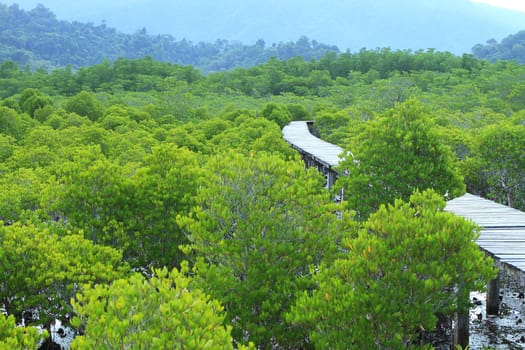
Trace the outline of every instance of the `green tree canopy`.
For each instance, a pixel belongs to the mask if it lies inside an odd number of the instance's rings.
[[[131,202],[131,188],[130,179],[127,175],[127,170],[108,160],[98,153],[93,160],[84,153],[82,160],[77,162],[71,161],[63,164],[59,171],[59,176],[55,185],[54,198],[50,199],[51,205],[50,210],[56,212],[58,216],[66,220],[69,226],[83,231],[86,238],[96,243],[110,245],[122,248],[126,247],[129,237],[125,237],[122,224],[127,212],[127,207]]]
[[[90,120],[95,121],[99,119],[103,114],[103,108],[100,102],[96,98],[93,94],[86,91],[82,91],[74,96],[68,99],[64,106],[64,107],[68,112],[77,114],[84,117],[88,117]]]
[[[185,215],[197,204],[196,193],[202,183],[203,171],[196,154],[184,148],[179,148],[172,144],[163,144],[154,149],[145,162],[144,166],[138,170],[132,180],[133,194],[131,202],[128,206],[130,211],[129,216],[122,222],[128,232],[128,249],[137,260],[138,266],[179,267],[184,255],[179,249],[179,245],[188,243],[186,236],[176,220],[177,215]]]
[[[72,349],[113,349],[117,348],[132,349],[233,349],[230,327],[223,326],[224,314],[220,301],[212,300],[200,290],[190,287],[190,279],[185,276],[187,269],[180,272],[174,268],[169,274],[167,269],[155,270],[155,275],[149,279],[137,274],[132,275],[126,279],[115,280],[111,285],[98,285],[79,294],[73,304],[77,316],[72,323],[82,329],[82,335],[75,338],[72,344]]]
[[[37,328],[31,327],[15,327],[15,318],[12,316],[6,316],[0,312],[0,350],[33,350],[37,348],[41,340],[47,336],[47,331],[40,334]]]
[[[38,318],[31,321],[46,325],[54,319],[66,320],[71,311],[70,299],[86,285],[111,281],[126,274],[128,269],[121,261],[122,257],[121,253],[111,248],[96,245],[80,236],[72,234],[58,235],[51,229],[43,226],[13,224],[9,226],[0,226],[0,276],[2,276],[0,286],[0,302],[9,315],[16,317],[17,321],[21,320],[25,312],[36,313]]]
[[[19,100],[19,104],[22,111],[25,112],[32,117],[34,117],[37,110],[49,105],[52,106],[53,102],[50,97],[46,95],[37,89],[29,88],[22,91]]]
[[[349,175],[341,176],[337,183],[345,188],[345,198],[350,208],[357,211],[361,218],[365,218],[382,204],[393,203],[395,199],[407,200],[415,190],[433,189],[438,193],[453,198],[464,193],[465,189],[462,178],[456,168],[452,150],[442,143],[437,132],[433,128],[432,116],[420,102],[410,100],[388,111],[383,116],[364,124],[361,132],[350,140],[346,157],[339,165],[339,171]]]
[[[96,243],[107,245],[122,250],[125,259],[135,268],[170,267],[179,266],[183,256],[177,246],[188,243],[185,235],[176,222],[177,215],[186,215],[196,203],[195,195],[201,183],[202,168],[197,155],[185,148],[180,148],[170,143],[164,143],[150,150],[151,154],[132,153],[129,149],[120,155],[127,154],[128,162],[122,165],[115,161],[111,161],[95,150],[89,153],[89,148],[85,149],[72,159],[56,167],[56,174],[45,192],[45,210],[60,219],[61,224],[75,231],[82,231],[85,237]],[[149,133],[133,144],[147,141]],[[120,142],[126,142],[127,138],[111,136]],[[118,145],[112,145],[112,154]]]
[[[265,106],[261,112],[261,115],[265,118],[278,124],[281,129],[292,121],[292,117],[289,111],[286,106],[274,103],[270,103]]]
[[[468,221],[443,211],[445,204],[441,196],[431,191],[413,194],[408,203],[398,200],[392,205],[383,206],[366,221],[356,238],[349,237],[343,240],[342,248],[346,251],[345,256],[332,263],[324,263],[313,276],[317,286],[313,293],[303,292],[289,315],[291,321],[304,326],[309,332],[311,340],[317,348],[346,349],[364,349],[368,348],[395,349],[417,348],[421,331],[431,331],[435,328],[438,315],[453,315],[455,311],[469,309],[468,300],[459,302],[455,290],[480,290],[495,274],[491,259],[487,259],[474,242],[479,233],[478,228]]]
[[[20,139],[24,136],[26,131],[33,127],[37,124],[36,121],[24,114],[20,114],[14,109],[8,107],[0,106],[0,129],[2,133],[15,137],[16,139]]]
[[[525,148],[525,126],[506,122],[496,124],[486,127],[476,134],[471,158],[468,161],[471,167],[468,180],[470,185],[481,184],[488,187],[474,187],[469,189],[476,193],[482,192],[488,197],[512,207],[525,209],[525,156],[523,152]]]
[[[192,249],[198,260],[197,266],[199,286],[224,303],[228,320],[233,326],[233,337],[239,344],[248,339],[264,349],[274,344],[285,347],[297,348],[303,345],[304,333],[284,321],[284,313],[288,311],[297,293],[311,287],[308,267],[312,264],[319,264],[322,258],[330,259],[335,253],[335,225],[340,225],[332,211],[329,194],[322,188],[322,177],[314,170],[306,171],[301,161],[286,161],[279,157],[270,155],[243,156],[236,154],[214,156],[206,167],[207,174],[204,186],[198,192],[198,203],[191,215],[179,220],[187,228]]]
[[[269,153],[279,155],[284,158],[290,158],[294,156],[295,152],[283,138],[281,130],[276,124],[264,118],[259,118],[242,115],[235,119],[235,125],[214,136],[207,142],[217,151],[227,152],[233,150],[247,155],[251,153]]]

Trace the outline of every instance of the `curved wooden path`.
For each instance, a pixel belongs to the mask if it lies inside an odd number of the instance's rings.
[[[314,136],[310,133],[308,124],[312,122],[302,121],[293,121],[282,129],[284,139],[302,154],[308,154],[311,158],[328,167],[334,167],[338,165],[340,159],[339,156],[343,153],[343,149],[336,145],[327,142]]]
[[[477,243],[480,247],[500,263],[525,272],[525,213],[520,211],[468,193],[461,197],[448,201],[445,210],[471,220],[481,227],[481,233]],[[315,165],[319,168],[324,168],[324,171],[336,172],[335,168],[338,164],[343,151],[341,147],[331,144],[316,137],[310,133],[307,121],[294,121],[283,128],[283,138],[299,151],[309,166]]]
[[[445,210],[472,221],[480,227],[480,235],[476,242],[481,249],[493,258],[497,267],[501,270],[510,271],[523,288],[525,281],[525,213],[480,197],[468,193],[460,197],[448,201]],[[327,176],[327,188],[331,187],[337,177],[336,167],[343,152],[342,148],[324,141],[312,135],[309,130],[309,122],[303,121],[294,121],[283,129],[283,138],[299,151],[308,166],[315,166]],[[499,296],[499,277],[489,283],[487,290],[487,301],[486,306],[488,315],[498,315],[500,301]],[[463,315],[458,315],[456,322],[454,343],[464,346],[468,345],[469,323],[468,313]]]
[[[494,259],[496,265],[500,271],[510,272],[513,277],[518,281],[522,288],[525,283],[525,213],[480,197],[468,193],[460,197],[448,201],[445,210],[472,221],[480,227],[480,235],[476,241],[479,247]],[[312,135],[308,127],[310,122],[300,121],[295,121],[283,128],[283,138],[302,155],[307,167],[315,166],[327,176],[327,187],[331,188],[337,177],[337,172],[335,168],[338,164],[343,151],[341,147],[326,142]],[[464,314],[458,314],[455,321],[454,344],[463,346],[467,346],[469,342],[469,317],[468,312]],[[489,282],[487,290],[487,315],[499,315],[500,296],[499,289],[500,284],[499,277]],[[465,295],[457,297],[468,298],[468,290]]]
[[[471,220],[481,227],[481,233],[476,243],[495,259],[504,264],[525,272],[525,213],[480,197],[468,193],[460,197],[448,201],[445,210]],[[294,121],[283,128],[283,137],[291,146],[299,151],[305,160],[309,161],[319,168],[324,168],[334,172],[343,152],[342,148],[322,140],[311,134],[308,127],[309,121]]]
[[[338,175],[335,169],[339,162],[340,156],[343,152],[342,148],[338,146],[319,139],[310,133],[309,126],[312,122],[304,121],[294,121],[284,127],[282,131],[284,139],[294,148],[300,153],[307,167],[315,167],[326,176],[326,186],[329,190],[334,183]]]

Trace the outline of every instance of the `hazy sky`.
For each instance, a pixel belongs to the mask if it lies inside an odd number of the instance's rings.
[[[501,7],[509,9],[516,10],[523,12],[525,12],[525,0],[472,0],[473,2],[484,3],[494,6]]]
[[[494,6],[525,12],[525,0],[470,0],[473,2],[481,3],[485,3]],[[33,7],[40,3],[46,3],[46,0],[14,0],[6,2],[16,2],[20,3],[23,7]],[[150,0],[113,0],[114,3],[124,3],[128,5],[132,5],[136,3],[146,3]],[[80,3],[88,4],[92,1],[88,0],[75,0],[75,2]],[[70,1],[64,1],[65,5]]]

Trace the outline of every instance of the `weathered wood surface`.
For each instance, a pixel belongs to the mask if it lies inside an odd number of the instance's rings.
[[[525,271],[525,213],[520,211],[471,194],[470,193],[447,202],[445,210],[466,218],[471,220],[481,227],[480,235],[476,242],[480,247],[502,263],[509,265],[522,271]]]
[[[295,148],[314,157],[318,161],[330,167],[337,166],[340,160],[339,156],[343,153],[343,149],[336,145],[329,143],[318,138],[311,134],[308,128],[308,121],[293,121],[282,129],[284,139],[288,142]]]

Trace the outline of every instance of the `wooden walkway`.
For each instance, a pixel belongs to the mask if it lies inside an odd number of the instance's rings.
[[[303,153],[310,155],[312,158],[328,167],[337,166],[340,160],[339,156],[343,153],[343,149],[336,145],[329,143],[318,138],[311,134],[309,130],[307,121],[293,121],[282,129],[284,139],[292,145],[292,147]]]
[[[284,127],[282,131],[284,139],[294,148],[300,153],[306,163],[306,167],[311,167],[315,166],[319,171],[323,173],[326,179],[326,186],[329,190],[335,182],[338,174],[335,168],[339,163],[341,154],[343,153],[343,149],[336,145],[329,143],[318,138],[311,134],[308,126],[312,122],[304,121],[294,121]]]
[[[525,227],[525,213],[520,211],[468,193],[462,196],[447,202],[445,210],[471,220],[481,227],[480,236],[476,242],[483,250],[489,254],[499,263],[517,270],[525,276]],[[307,121],[294,121],[283,128],[283,138],[302,154],[309,167],[315,165],[328,176],[328,188],[335,180],[336,174],[334,167],[338,165],[343,149],[320,139],[312,135],[309,130]]]
[[[468,193],[447,202],[445,210],[472,221],[480,227],[480,235],[476,242],[480,248],[492,257],[500,271],[497,277],[488,283],[486,297],[486,315],[498,315],[500,302],[500,279],[501,271],[512,271],[513,278],[519,280],[521,285],[525,280],[525,213],[514,209]],[[327,187],[330,188],[335,181],[338,175],[334,167],[338,165],[343,150],[338,146],[331,144],[311,135],[308,126],[309,122],[297,121],[290,124],[283,129],[283,137],[302,155],[307,167],[315,166],[327,176]],[[454,344],[467,347],[469,343],[469,312],[457,315],[454,330]]]
[[[481,248],[493,257],[496,261],[525,273],[525,213],[520,211],[471,194],[466,194],[447,202],[445,210],[466,218],[470,219],[481,228],[480,236],[476,242]]]
[[[486,315],[498,315],[500,302],[500,281],[501,271],[512,272],[512,277],[520,283],[522,288],[525,280],[525,213],[520,211],[468,193],[447,202],[445,210],[472,221],[480,227],[480,235],[476,242],[480,248],[492,257],[500,272],[496,278],[488,283],[486,297]],[[339,147],[326,142],[310,134],[307,122],[293,122],[283,129],[283,136],[293,147],[299,151],[308,166],[315,166],[327,176],[327,188],[331,187],[338,175],[334,168],[339,162],[343,150]],[[469,313],[457,314],[454,330],[454,344],[466,347],[469,343]]]

